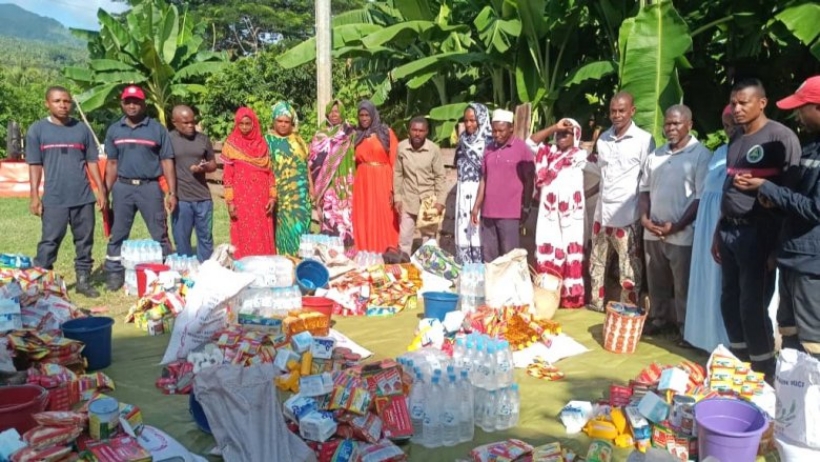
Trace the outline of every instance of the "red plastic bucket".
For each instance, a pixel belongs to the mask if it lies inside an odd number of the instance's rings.
[[[166,271],[170,271],[170,267],[166,265],[153,263],[143,263],[135,266],[137,281],[137,293],[138,297],[143,297],[147,291],[148,283],[148,276],[147,272],[152,272],[156,276],[152,276],[152,280],[161,273]]]
[[[323,314],[330,320],[332,316],[334,301],[326,297],[308,296],[302,296],[302,305],[305,310],[316,312]]]
[[[0,387],[0,432],[14,428],[21,434],[37,425],[32,416],[33,414],[44,411],[46,407],[48,398],[48,393],[46,389],[40,386],[34,385],[21,385],[17,386],[12,386]]]

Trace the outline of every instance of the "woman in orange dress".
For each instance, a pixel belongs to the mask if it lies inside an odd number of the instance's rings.
[[[222,150],[224,195],[230,219],[230,242],[235,248],[234,259],[252,255],[275,255],[273,221],[271,216],[276,198],[276,190],[267,143],[263,137],[258,119],[254,112],[246,107],[242,107],[236,112],[234,129],[225,142]]]
[[[378,112],[372,102],[365,100],[358,105],[358,126],[356,131],[355,148],[356,171],[353,190],[353,220],[354,242],[356,250],[383,253],[387,248],[398,245],[398,219],[392,203],[393,193],[393,170],[397,155],[398,140],[391,128],[381,122]]]

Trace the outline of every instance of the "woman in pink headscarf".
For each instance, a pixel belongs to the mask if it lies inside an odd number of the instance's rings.
[[[579,308],[584,306],[583,260],[584,256],[584,183],[583,170],[588,154],[579,147],[581,136],[581,126],[576,120],[566,118],[551,126],[532,135],[527,144],[536,155],[536,193],[539,198],[537,224],[535,237],[536,251],[536,270],[539,274],[550,273],[563,279],[560,306],[564,308]],[[544,144],[551,135],[553,139],[552,144]]]

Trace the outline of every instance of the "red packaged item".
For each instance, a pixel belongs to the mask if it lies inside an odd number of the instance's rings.
[[[365,370],[364,375],[367,382],[367,386],[372,396],[380,396],[401,395],[403,392],[403,386],[401,370],[396,363],[386,365],[382,363],[381,370],[373,374],[368,374]]]
[[[38,426],[24,433],[22,437],[25,442],[31,447],[35,449],[39,449],[60,444],[64,444],[72,442],[82,433],[82,428],[78,427],[52,427]]]
[[[84,427],[87,421],[87,415],[79,412],[67,411],[49,411],[45,412],[37,413],[33,415],[34,420],[40,425],[44,426],[59,427]]]
[[[141,446],[135,439],[125,435],[120,435],[104,442],[100,442],[88,443],[87,450],[95,457],[97,462],[151,462],[152,458],[151,454]]]
[[[532,453],[533,447],[522,441],[515,439],[511,439],[505,441],[487,444],[474,448],[470,453],[474,462],[511,462],[528,455]]]
[[[55,446],[40,450],[31,447],[26,447],[14,453],[11,457],[11,462],[55,462],[59,461],[71,453],[71,448],[67,446]]]
[[[629,404],[633,394],[633,390],[631,387],[627,386],[612,384],[609,391],[609,402],[610,406],[615,407],[623,407]]]
[[[375,444],[364,444],[359,446],[359,450],[354,460],[357,462],[407,462],[407,457],[401,449],[389,440],[385,439]]]
[[[376,443],[381,439],[383,423],[379,417],[372,413],[368,413],[362,416],[357,416],[349,422],[349,424],[353,430],[355,437],[364,441],[371,443]]]
[[[312,448],[317,457],[317,462],[332,462],[333,456],[340,444],[344,440],[340,439],[332,439],[322,443],[317,443]]]
[[[407,406],[407,402],[403,395],[394,395],[376,398],[375,404],[377,413],[383,422],[383,434],[385,438],[393,440],[410,438],[413,434],[412,423]]]

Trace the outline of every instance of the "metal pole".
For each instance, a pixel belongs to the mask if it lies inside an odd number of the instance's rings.
[[[332,41],[331,32],[331,7],[330,0],[315,0],[316,24],[316,31],[317,97],[318,120],[320,124],[326,119],[325,108],[332,98],[332,78],[331,45]]]

